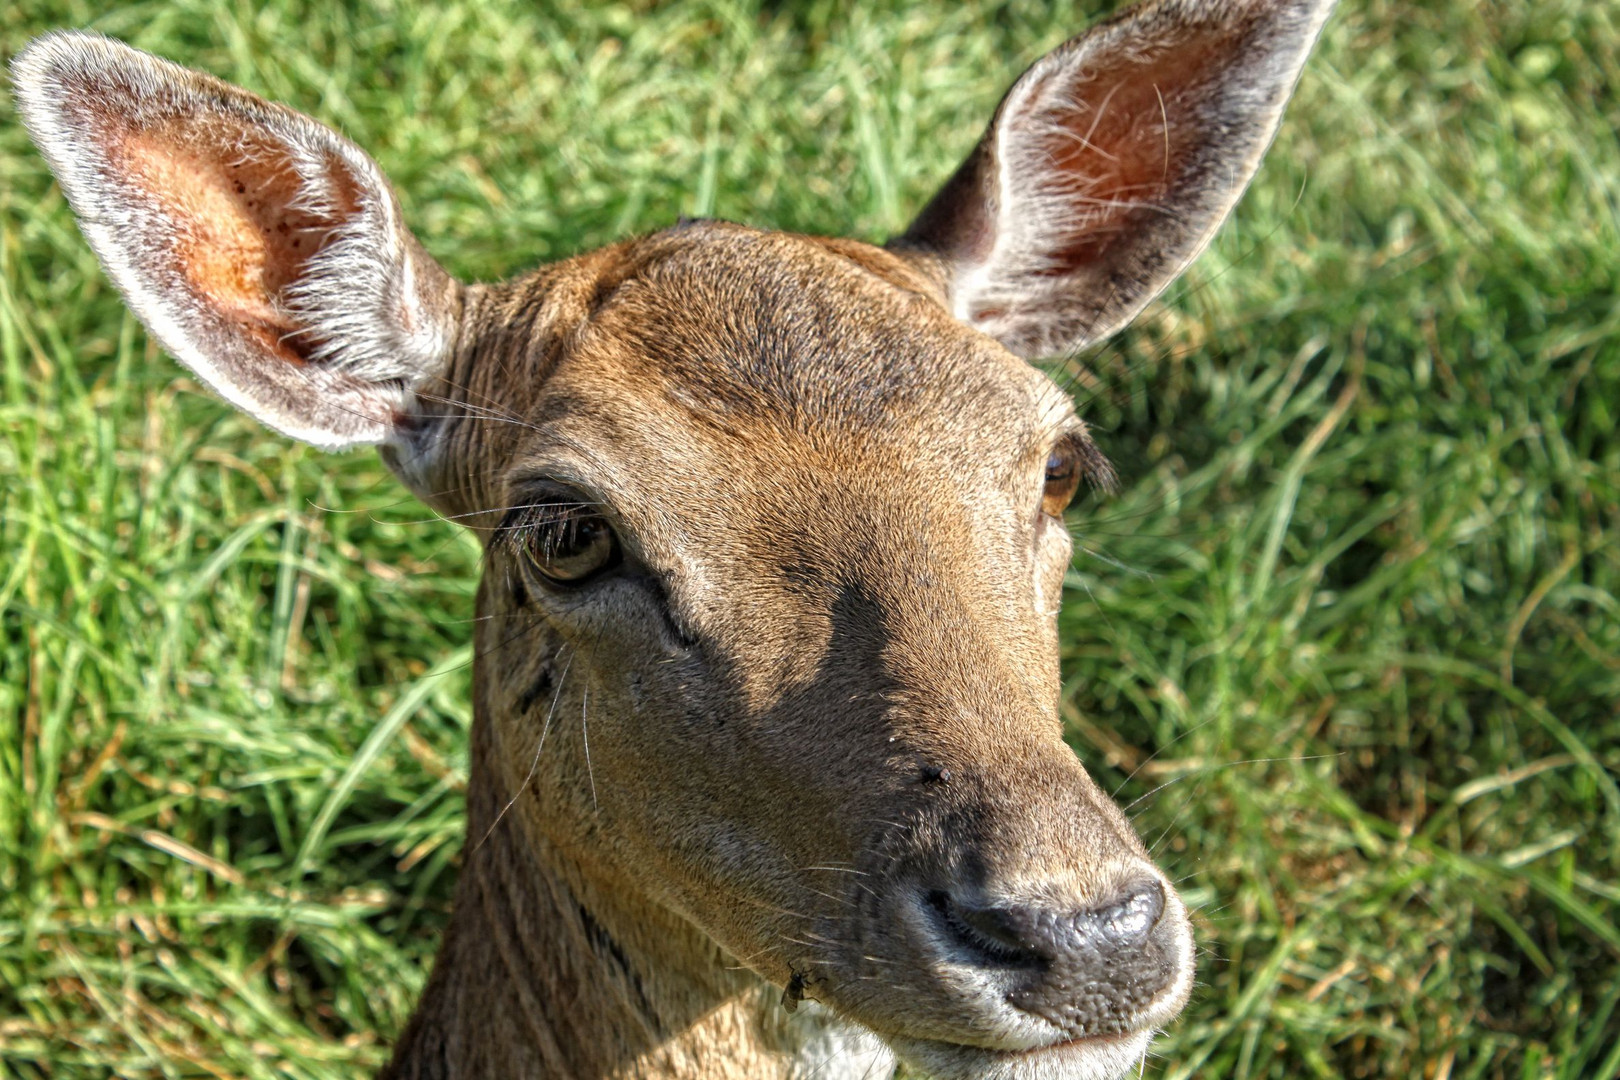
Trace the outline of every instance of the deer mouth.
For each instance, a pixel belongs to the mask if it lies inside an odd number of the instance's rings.
[[[1117,1080],[1141,1066],[1156,1029],[1150,1028],[1134,1032],[1082,1037],[1035,1048],[1019,1050],[998,1050],[933,1040],[889,1039],[896,1054],[938,1080]]]

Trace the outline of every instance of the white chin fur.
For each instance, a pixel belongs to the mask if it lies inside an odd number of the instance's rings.
[[[865,1028],[840,1018],[813,1000],[805,1000],[789,1025],[798,1042],[794,1055],[795,1063],[789,1075],[792,1080],[889,1080],[895,1072],[894,1054],[878,1037]]]
[[[898,1039],[890,1040],[899,1057],[936,1080],[1117,1080],[1140,1067],[1154,1033],[1150,1030],[1122,1036],[1083,1040],[1033,1051],[1000,1052],[942,1042]]]

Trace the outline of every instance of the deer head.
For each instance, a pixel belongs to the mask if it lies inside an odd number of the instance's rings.
[[[497,286],[459,284],[413,240],[381,171],[359,149],[317,122],[212,79],[85,32],[42,37],[13,66],[21,110],[107,271],[157,340],[221,395],[276,430],[331,450],[372,443],[416,495],[484,538],[468,851],[449,940],[393,1068],[399,1075],[791,1076],[818,1052],[838,1076],[896,1054],[937,1077],[1113,1078],[1133,1066],[1189,996],[1195,952],[1186,909],[1119,809],[1095,786],[1061,736],[1056,613],[1072,549],[1062,514],[1077,486],[1112,474],[1067,394],[1025,360],[1094,342],[1125,323],[1202,249],[1254,173],[1332,0],[1163,0],[1126,11],[1044,57],[1013,85],[974,152],[905,233],[885,247],[696,221],[566,260]]]

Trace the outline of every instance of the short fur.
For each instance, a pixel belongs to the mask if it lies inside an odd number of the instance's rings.
[[[1208,240],[1256,168],[1331,0],[1164,0],[1129,10],[1045,57],[1014,85],[973,156],[890,248],[696,221],[491,285],[457,284],[410,237],[382,173],[359,150],[311,119],[89,33],[49,34],[13,66],[21,110],[111,276],[157,339],[226,398],[280,431],[328,448],[373,443],[416,494],[485,537],[488,562],[478,594],[468,842],[451,925],[419,1007],[399,1041],[386,1077],[847,1078],[888,1075],[897,1056],[944,1080],[1113,1080],[1131,1069],[1190,993],[1194,954],[1187,912],[1117,807],[1095,787],[1061,737],[1056,614],[1071,550],[1061,506],[1082,475],[1104,482],[1108,467],[1063,391],[1017,356],[1070,348],[1113,330],[1164,287]],[[576,588],[549,577],[535,506],[585,515],[616,538],[622,561]]]

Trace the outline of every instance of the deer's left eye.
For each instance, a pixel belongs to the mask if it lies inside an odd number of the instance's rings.
[[[1042,511],[1052,517],[1060,519],[1074,496],[1081,477],[1080,459],[1076,449],[1070,441],[1066,440],[1052,450],[1046,465],[1042,504]]]

